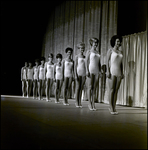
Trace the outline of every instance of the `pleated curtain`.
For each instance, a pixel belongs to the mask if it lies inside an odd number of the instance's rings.
[[[131,35],[123,36],[122,46],[123,54],[123,72],[125,77],[124,78],[121,83],[118,94],[117,103],[117,104],[122,105],[137,107],[143,107],[147,108],[147,31],[143,32],[137,33]],[[108,82],[107,80],[109,79],[106,79],[106,91],[104,101],[105,103],[109,103],[108,98]]]

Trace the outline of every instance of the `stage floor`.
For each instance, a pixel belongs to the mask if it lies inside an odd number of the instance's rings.
[[[147,109],[141,108],[137,108],[121,106],[117,106],[118,115],[111,115],[108,110],[109,104],[97,103],[96,104],[97,111],[90,111],[88,108],[88,101],[82,102],[83,108],[75,108],[75,101],[72,99],[69,100],[70,105],[65,107],[62,103],[62,98],[60,104],[55,104],[53,97],[51,102],[47,102],[44,100],[41,101],[30,98],[24,98],[20,96],[15,96],[1,95],[1,149],[147,149]]]

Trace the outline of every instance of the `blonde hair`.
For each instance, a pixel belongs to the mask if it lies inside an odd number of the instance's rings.
[[[81,42],[80,41],[77,45],[78,49],[80,47],[85,47],[85,43]]]

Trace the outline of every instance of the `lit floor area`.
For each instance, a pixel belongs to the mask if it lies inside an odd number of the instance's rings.
[[[1,149],[147,149],[147,109],[143,108],[138,108],[121,106],[117,106],[118,115],[111,115],[108,109],[109,105],[102,103],[96,103],[97,111],[90,111],[88,108],[88,101],[82,102],[83,108],[75,108],[75,101],[72,99],[69,100],[70,105],[65,107],[62,103],[62,98],[60,104],[55,104],[53,97],[51,102],[46,102],[46,100],[39,101],[35,99],[29,98],[24,98],[20,96],[15,96],[1,95]]]

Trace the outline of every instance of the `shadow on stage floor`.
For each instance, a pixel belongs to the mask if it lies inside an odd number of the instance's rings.
[[[110,115],[108,108],[108,104],[100,103],[96,103],[97,111],[90,111],[88,108],[88,102],[86,101],[82,102],[83,108],[75,108],[75,101],[72,99],[69,100],[70,105],[65,107],[62,103],[62,99],[60,99],[61,103],[59,104],[54,103],[54,99],[52,97],[52,102],[46,102],[46,100],[40,101],[32,98],[24,98],[20,96],[1,95],[1,149],[147,149],[147,109],[121,106],[117,106],[118,115]]]

